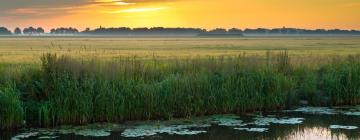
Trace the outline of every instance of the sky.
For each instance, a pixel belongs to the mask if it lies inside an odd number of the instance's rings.
[[[234,27],[243,29],[248,28],[268,28],[289,27],[313,29],[317,28],[332,29],[336,28],[345,29],[355,29],[360,30],[360,0],[0,0],[0,26],[4,26],[10,28],[20,27],[22,28],[32,26],[36,27],[40,26],[48,30],[55,27],[73,27],[83,29],[87,27],[91,28],[104,27],[118,27],[122,26],[135,28],[136,27],[193,27],[209,29],[216,28],[230,28]]]

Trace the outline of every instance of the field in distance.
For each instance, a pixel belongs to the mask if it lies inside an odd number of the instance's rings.
[[[320,37],[317,36],[313,37],[254,37],[232,38],[199,38],[195,37],[173,38],[127,38],[83,37],[63,37],[55,38],[51,37],[45,38],[37,37],[15,38],[8,38],[4,37],[0,38],[0,63],[35,63],[40,62],[40,56],[45,53],[55,53],[60,55],[64,54],[78,58],[91,58],[96,57],[104,60],[130,56],[145,59],[149,59],[154,57],[159,58],[184,58],[195,57],[218,56],[232,56],[245,55],[249,56],[256,55],[265,55],[267,50],[274,52],[281,50],[288,50],[291,56],[301,58],[304,62],[308,59],[319,58],[337,55],[342,56],[352,54],[360,54],[360,37]]]

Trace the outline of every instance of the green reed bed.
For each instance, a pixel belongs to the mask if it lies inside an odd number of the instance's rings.
[[[327,64],[319,64],[316,68],[305,64],[292,64],[286,51],[278,54],[269,54],[264,57],[247,57],[243,56],[231,57],[217,57],[161,60],[155,58],[151,60],[143,60],[135,58],[121,58],[110,61],[103,61],[95,59],[89,60],[77,60],[69,57],[46,54],[42,57],[40,65],[16,66],[0,65],[0,73],[3,77],[0,81],[0,128],[12,128],[22,126],[52,126],[64,124],[82,124],[96,122],[120,122],[130,120],[163,119],[170,119],[176,117],[188,117],[201,115],[225,113],[239,113],[251,111],[264,111],[280,109],[297,105],[301,99],[307,101],[312,105],[335,105],[356,104],[360,102],[360,57],[354,56],[344,59],[337,59]]]

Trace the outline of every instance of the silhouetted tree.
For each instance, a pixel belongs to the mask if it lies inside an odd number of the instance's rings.
[[[162,27],[142,28],[136,28],[132,29],[127,27],[111,28],[106,28],[103,27],[92,30],[86,30],[81,33],[91,34],[118,35],[131,35],[135,34],[144,35],[167,35],[171,34],[172,35],[194,34],[198,34],[204,32],[206,32],[206,30],[198,28],[166,28]]]
[[[56,29],[51,29],[50,32],[52,34],[56,33]]]
[[[44,29],[40,27],[37,28],[31,27],[27,28],[24,28],[23,30],[23,34],[40,34],[44,33]]]
[[[241,29],[233,28],[231,29],[229,29],[228,32],[230,34],[242,34],[243,33]]]
[[[63,27],[51,29],[49,33],[56,34],[88,34],[93,35],[91,34],[100,35],[216,35],[214,36],[221,35],[228,35],[232,36],[236,35],[236,36],[244,34],[286,34],[284,35],[293,34],[333,34],[356,35],[360,35],[360,31],[356,30],[349,30],[333,29],[329,30],[321,29],[310,30],[308,29],[286,28],[287,27],[268,29],[264,28],[250,29],[245,29],[244,31],[240,30],[242,29],[232,28],[228,30],[222,28],[218,28],[208,31],[204,29],[198,28],[166,28],[162,27],[142,28],[130,28],[126,27],[110,28],[105,28],[101,26],[100,27],[92,30],[90,28],[86,28],[84,31],[80,32],[75,28],[70,27],[66,28]],[[36,28],[33,27],[23,28],[23,34],[40,34],[44,33],[44,29],[40,27]],[[0,34],[11,34],[11,31],[10,31],[4,27],[0,27]],[[16,28],[14,31],[14,34],[21,34],[20,28]]]
[[[18,26],[16,29],[15,27],[14,34],[18,34],[16,35],[21,34],[22,34],[22,32],[20,28]]]
[[[270,32],[270,29],[260,28],[256,28],[258,29],[246,29],[245,28],[244,33],[251,34],[266,34]]]
[[[149,33],[149,29],[147,28],[134,28],[132,31],[137,34],[145,34]]]
[[[68,28],[60,27],[62,28],[51,29],[50,32],[52,34],[74,34],[78,33],[78,30],[75,28],[70,27]]]
[[[36,34],[37,32],[37,31],[34,27],[30,27],[28,28],[24,28],[23,31],[24,34]]]
[[[44,29],[40,27],[39,26],[36,30],[37,35],[38,34],[40,34],[44,33]]]
[[[90,28],[86,28],[85,30],[86,32],[90,31]]]
[[[222,28],[217,28],[213,30],[211,30],[207,33],[214,34],[226,34],[227,32],[227,30]]]
[[[11,35],[12,34],[11,31],[4,27],[0,27],[0,35]]]

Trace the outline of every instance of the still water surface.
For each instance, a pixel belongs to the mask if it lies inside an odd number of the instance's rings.
[[[225,140],[242,139],[246,140],[251,139],[270,140],[274,139],[279,140],[335,140],[360,139],[360,111],[357,107],[345,108],[338,108],[307,107],[277,112],[252,114],[236,115],[231,114],[227,115],[218,115],[188,119],[164,121],[129,122],[122,124],[95,124],[86,126],[74,127],[66,126],[53,129],[26,129],[15,132],[0,132],[0,139],[26,140],[45,139],[74,140],[152,140],[156,139],[173,140]]]

